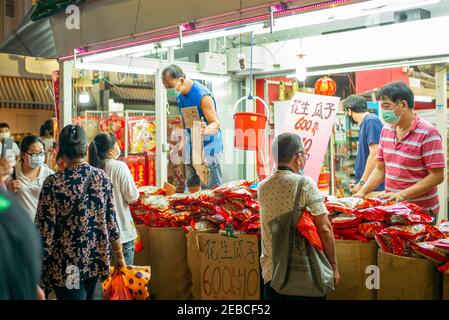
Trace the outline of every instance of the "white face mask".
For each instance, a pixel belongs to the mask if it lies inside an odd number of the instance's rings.
[[[28,163],[31,168],[37,168],[41,166],[45,163],[45,155],[42,156],[32,157],[29,155],[28,156]]]
[[[6,132],[4,133],[0,133],[0,140],[2,140],[6,138],[9,138],[11,136],[10,133],[11,132]]]
[[[115,154],[114,158],[115,160],[119,159],[121,155],[121,151],[120,148],[115,148]]]

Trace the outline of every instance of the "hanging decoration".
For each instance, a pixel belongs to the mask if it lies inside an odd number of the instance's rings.
[[[336,92],[337,89],[336,82],[332,79],[327,76],[325,76],[317,80],[314,86],[315,90],[315,93],[319,95],[333,96]]]

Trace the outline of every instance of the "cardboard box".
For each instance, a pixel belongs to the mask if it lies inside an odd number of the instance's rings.
[[[377,296],[377,293],[375,289],[370,289],[366,286],[366,282],[370,274],[367,270],[368,266],[377,265],[377,254],[378,248],[377,244],[373,241],[365,243],[365,242],[345,240],[336,240],[336,246],[337,262],[341,280],[335,291],[328,292],[327,300],[376,300]]]
[[[186,300],[191,298],[191,276],[187,262],[187,252],[186,231],[181,228],[152,228],[140,225],[136,225],[137,229],[144,246],[143,250],[135,255],[135,265],[151,266],[152,278],[149,288],[152,295],[158,300]]]
[[[198,234],[198,239],[200,262],[200,274],[201,296],[201,300],[260,300],[260,277],[258,240],[256,236],[250,235],[240,235],[235,238],[218,234]]]
[[[442,299],[445,300],[449,300],[449,274],[446,273],[442,275]]]
[[[139,252],[136,252],[134,256],[134,265],[139,266],[150,266],[150,253],[149,248],[150,250],[149,239],[149,227],[148,227],[144,225],[135,225],[139,237],[143,245],[143,249]]]
[[[218,229],[209,229],[202,231],[192,231],[187,234],[187,256],[188,264],[191,275],[191,289],[192,299],[197,300],[201,300],[201,278],[200,274],[201,270],[200,259],[200,255],[198,237],[199,234],[210,233],[218,233]]]
[[[378,292],[378,300],[436,300],[441,299],[441,288],[442,282],[441,275],[438,271],[435,263],[427,259],[421,258],[413,258],[394,255],[383,251],[379,250],[378,260],[379,266],[380,286]]]

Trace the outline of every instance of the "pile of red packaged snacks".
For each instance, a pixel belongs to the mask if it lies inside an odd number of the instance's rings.
[[[383,251],[397,255],[412,257],[424,257],[442,265],[437,270],[449,273],[449,221],[444,221],[437,225],[432,225],[434,218],[426,214],[424,210],[415,204],[407,202],[393,203],[386,203],[379,199],[339,198],[327,197],[325,202],[327,208],[331,214],[330,218],[334,230],[335,238],[340,239],[366,241],[374,239]]]
[[[427,216],[419,206],[409,202],[391,203],[386,202],[380,199],[344,198],[330,197],[326,198],[325,204],[331,214],[330,218],[334,231],[335,237],[338,239],[366,241],[376,239],[379,244],[385,251],[392,252],[399,252],[398,254],[406,255],[411,250],[401,250],[395,246],[397,237],[420,241],[419,232],[414,239],[409,233],[413,233],[416,229],[409,230],[411,225],[429,224],[433,222],[433,217]],[[396,229],[402,230],[402,233]]]
[[[222,185],[211,190],[202,191],[192,194],[177,194],[166,196],[165,190],[152,187],[140,188],[141,196],[137,203],[130,205],[134,220],[136,224],[143,224],[153,227],[181,227],[188,231],[211,228],[217,228],[221,230],[231,229],[239,233],[253,234],[260,235],[260,225],[259,204],[256,197],[257,193],[256,189],[249,187],[254,183],[242,180]]]

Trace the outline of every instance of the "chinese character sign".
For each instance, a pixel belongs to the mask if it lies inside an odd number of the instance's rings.
[[[250,235],[240,235],[236,238],[229,237],[217,234],[199,234],[198,239],[199,247],[203,248],[199,251],[200,257],[201,300],[256,300],[260,298],[260,283],[259,260],[258,241],[256,236]]]
[[[280,110],[276,110],[276,118],[280,112],[285,113],[279,116],[280,119],[285,119],[276,131],[276,135],[286,132],[298,133],[301,137],[304,143],[305,151],[309,156],[304,169],[305,174],[317,181],[319,176],[333,126],[335,121],[338,108],[340,101],[339,97],[317,95],[302,93],[296,93],[292,99],[288,109],[284,108]]]

